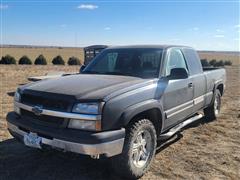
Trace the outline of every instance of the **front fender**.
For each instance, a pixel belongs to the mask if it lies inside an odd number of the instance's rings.
[[[161,102],[157,100],[153,99],[151,100],[149,100],[135,104],[129,107],[123,112],[121,116],[121,120],[122,126],[126,126],[135,116],[141,113],[152,109],[156,109],[159,110],[161,117],[159,117],[159,123],[161,123],[161,131],[164,126],[164,122],[165,116],[164,118],[164,113]]]

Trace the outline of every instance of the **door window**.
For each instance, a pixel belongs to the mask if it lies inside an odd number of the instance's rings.
[[[171,49],[170,52],[169,57],[168,55],[167,61],[165,75],[168,76],[169,76],[172,69],[177,68],[182,68],[186,69],[187,72],[187,66],[183,55],[181,51],[179,50],[181,49]]]

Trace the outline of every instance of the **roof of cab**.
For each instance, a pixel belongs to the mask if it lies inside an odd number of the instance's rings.
[[[106,49],[134,49],[143,48],[147,48],[152,49],[150,48],[154,49],[156,48],[157,49],[165,49],[173,47],[186,48],[191,48],[191,47],[179,45],[130,45],[126,46],[111,46]]]
[[[84,46],[84,50],[89,50],[96,49],[100,48],[98,49],[104,49],[108,47],[107,45],[93,45],[85,47]]]

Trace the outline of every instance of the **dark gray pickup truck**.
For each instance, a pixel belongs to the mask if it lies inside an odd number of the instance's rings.
[[[110,157],[114,170],[122,176],[129,178],[139,178],[147,171],[153,159],[157,146],[157,140],[167,140],[188,124],[201,118],[204,114],[207,119],[214,119],[219,115],[221,100],[225,87],[225,70],[213,68],[203,69],[196,51],[189,47],[179,46],[124,46],[104,49],[87,67],[81,69],[81,73],[37,82],[28,84],[18,88],[15,94],[14,105],[15,111],[7,114],[8,128],[13,136],[23,141],[25,145],[37,148],[50,147],[67,151],[88,155],[94,158],[98,158],[102,156]]]

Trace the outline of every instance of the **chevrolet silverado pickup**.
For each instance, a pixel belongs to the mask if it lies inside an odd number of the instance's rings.
[[[111,47],[104,50],[89,63],[86,67],[82,67],[79,73],[53,79],[43,80],[20,86],[15,93],[14,102],[14,111],[8,113],[7,118],[9,132],[16,138],[22,141],[25,145],[36,148],[43,148],[48,147],[91,156],[92,158],[108,157],[112,164],[113,169],[122,176],[129,178],[139,178],[147,171],[154,158],[158,140],[167,140],[187,125],[199,119],[208,120],[217,118],[220,112],[221,98],[224,92],[226,77],[224,69],[211,68],[203,69],[198,55],[194,49],[184,46],[151,45],[147,46],[129,46]]]

